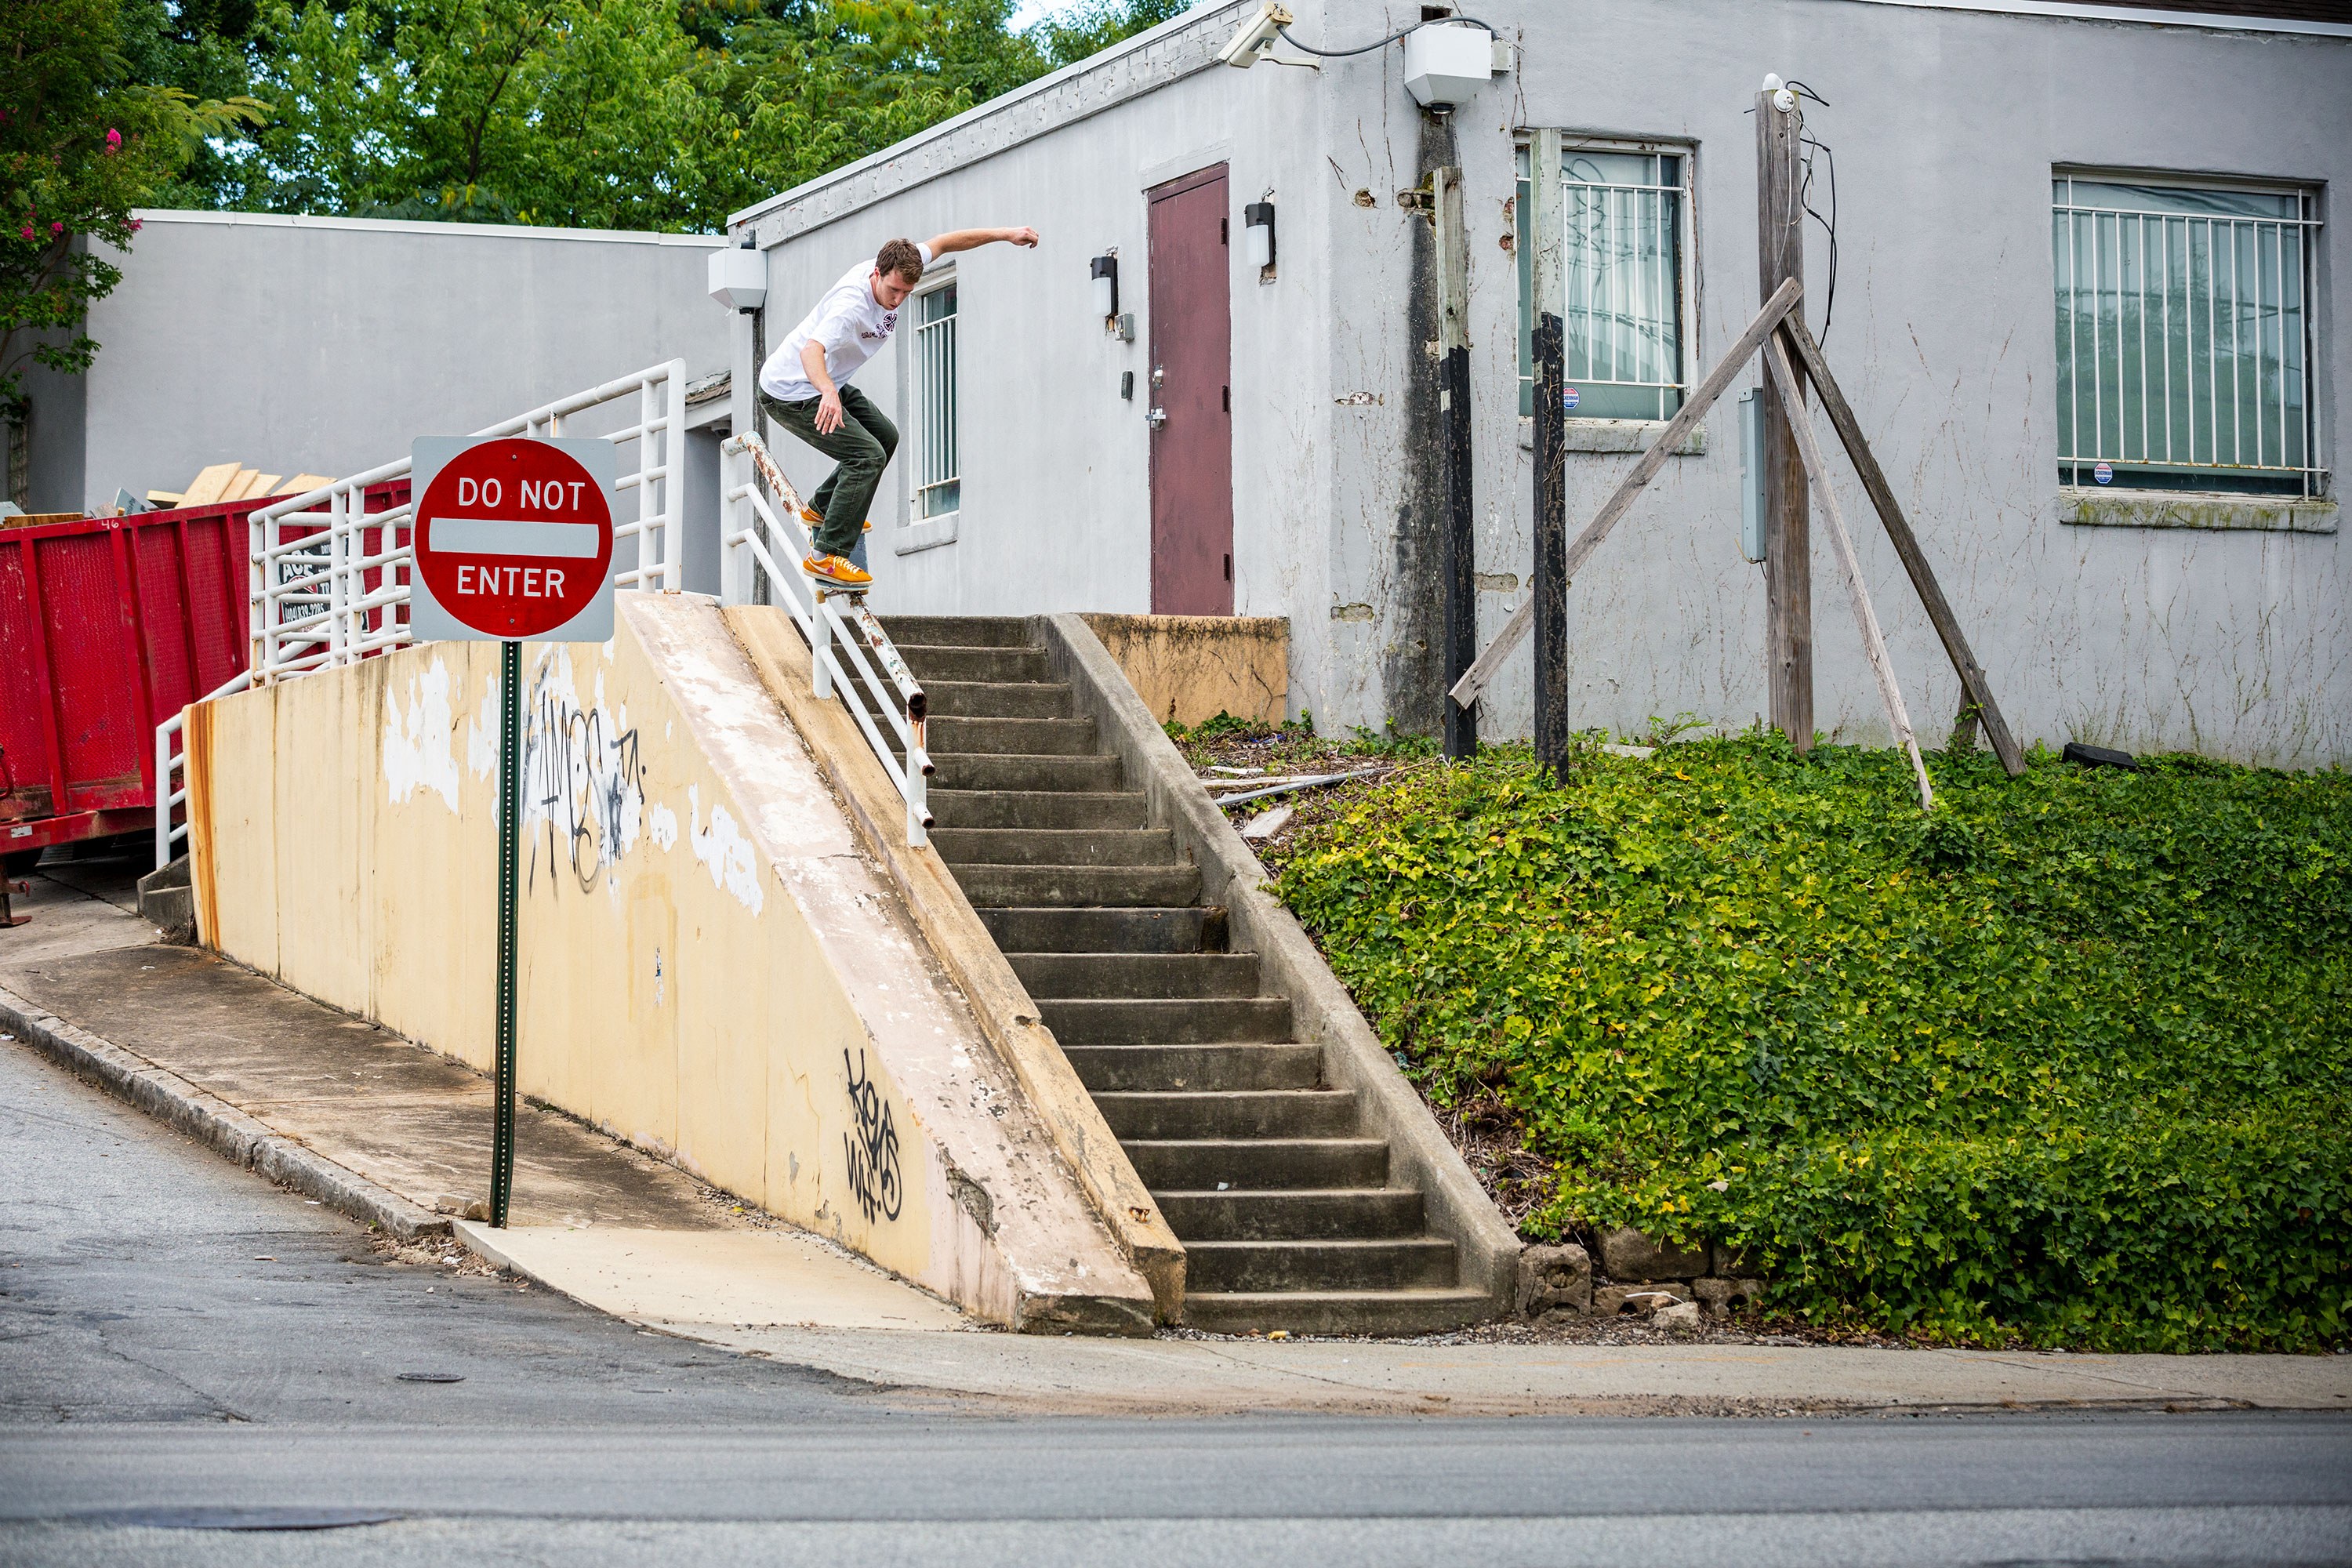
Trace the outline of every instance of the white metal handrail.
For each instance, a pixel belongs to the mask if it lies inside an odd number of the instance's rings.
[[[173,810],[186,801],[184,752],[174,743],[184,732],[184,709],[158,725],[155,737],[156,867],[160,869],[173,858],[173,845],[188,834],[185,823],[173,824]],[[240,673],[199,700],[207,700],[247,689],[251,683],[250,670]]]
[[[367,512],[366,489],[407,476],[410,461],[404,458],[256,510],[250,518],[249,584],[253,671],[260,683],[371,656],[410,640],[405,611],[413,557],[412,507],[407,503]],[[566,419],[619,402],[635,399],[635,422],[611,433],[611,440],[633,444],[635,467],[617,479],[618,489],[638,491],[637,517],[614,524],[614,540],[636,540],[636,563],[614,574],[615,587],[677,589],[683,586],[683,473],[686,374],[684,361],[669,361],[579,392],[473,433],[478,437],[560,435]]]
[[[824,591],[799,572],[782,571],[766,545],[769,539],[793,541],[803,552],[814,549],[798,493],[772,460],[757,434],[748,433],[730,438],[721,448],[730,468],[725,494],[733,517],[722,538],[722,599],[729,604],[752,603],[760,578],[784,608],[812,650],[812,689],[820,700],[840,696],[906,804],[908,845],[924,847],[933,820],[927,803],[928,778],[934,769],[927,747],[927,698],[883,627],[859,596]],[[884,699],[876,662],[898,693],[903,710]],[[903,764],[878,726],[868,701],[905,751]],[[763,482],[780,505],[772,507],[760,487]],[[845,670],[836,646],[849,661]]]
[[[371,513],[365,509],[368,489],[408,476],[411,462],[406,456],[256,510],[248,518],[248,670],[200,700],[367,658],[413,641],[407,614],[413,558],[412,503],[404,502]],[[608,434],[616,444],[634,443],[635,468],[618,477],[616,489],[637,492],[637,516],[614,525],[614,540],[637,540],[635,563],[613,574],[615,587],[677,590],[683,584],[686,362],[673,359],[566,396],[472,433],[478,437],[561,435],[566,419],[634,398],[635,421]],[[184,802],[182,714],[173,714],[156,730],[157,865],[167,864],[186,826],[173,825],[173,810]]]

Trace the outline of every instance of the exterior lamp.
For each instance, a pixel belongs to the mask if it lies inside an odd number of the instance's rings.
[[[1244,210],[1245,237],[1245,253],[1249,265],[1263,271],[1274,265],[1276,254],[1275,238],[1275,206],[1269,200],[1246,205]]]
[[[1118,263],[1115,252],[1093,258],[1090,263],[1093,314],[1107,321],[1118,315]]]
[[[762,306],[767,289],[767,268],[764,257],[757,248],[755,237],[747,234],[740,247],[723,247],[710,253],[708,263],[708,285],[710,297],[724,307],[746,313]]]

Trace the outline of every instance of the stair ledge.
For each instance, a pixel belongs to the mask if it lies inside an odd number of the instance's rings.
[[[1036,621],[1054,678],[1072,685],[1078,713],[1095,721],[1097,737],[1119,754],[1129,787],[1142,786],[1151,797],[1150,822],[1174,830],[1179,850],[1201,868],[1202,901],[1228,908],[1233,948],[1259,953],[1265,990],[1292,999],[1295,1038],[1324,1047],[1327,1082],[1358,1091],[1365,1125],[1389,1140],[1391,1184],[1417,1187],[1424,1194],[1430,1230],[1457,1242],[1463,1286],[1485,1303],[1455,1321],[1508,1313],[1515,1307],[1520,1243],[1292,914],[1263,889],[1265,868],[1209,795],[1082,616],[1040,616]]]
[[[984,1037],[1007,1063],[1064,1160],[1070,1165],[1114,1239],[1150,1287],[1159,1318],[1172,1321],[1183,1300],[1184,1250],[1022,984],[937,853],[908,848],[899,827],[903,804],[845,710],[836,702],[819,703],[811,696],[809,651],[780,608],[739,605],[721,611],[726,623],[842,799],[866,849],[885,868],[943,969],[969,1003]]]

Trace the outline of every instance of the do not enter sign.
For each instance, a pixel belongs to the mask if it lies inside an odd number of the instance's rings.
[[[416,440],[412,451],[413,544],[411,627],[417,640],[526,639],[602,642],[612,635],[613,491],[616,465],[613,443],[603,439],[426,437]]]

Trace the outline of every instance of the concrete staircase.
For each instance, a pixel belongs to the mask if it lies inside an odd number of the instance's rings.
[[[905,617],[884,622],[929,698],[933,843],[1032,997],[1188,1253],[1184,1323],[1213,1331],[1412,1332],[1460,1326],[1491,1312],[1489,1296],[1459,1284],[1455,1243],[1428,1231],[1422,1192],[1391,1184],[1389,1143],[1364,1131],[1355,1094],[1328,1086],[1321,1047],[1295,1040],[1290,1000],[1264,991],[1257,954],[1228,950],[1225,910],[1202,905],[1201,869],[1180,856],[1172,833],[1150,824],[1149,802],[1049,668],[1024,618]]]

